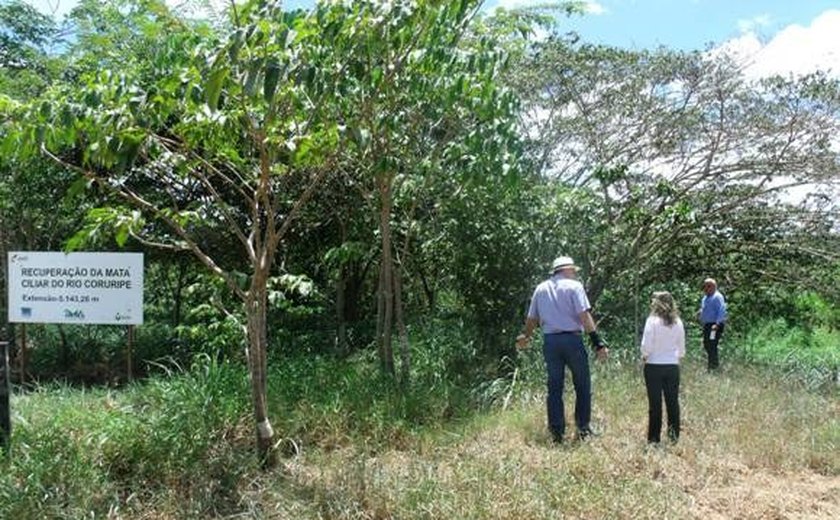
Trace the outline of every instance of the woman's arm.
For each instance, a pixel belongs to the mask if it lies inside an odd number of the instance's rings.
[[[678,335],[677,340],[678,354],[678,358],[681,359],[685,356],[686,351],[685,346],[685,332],[684,325],[682,320],[678,320],[676,324],[678,327]]]
[[[640,349],[643,360],[646,360],[651,353],[653,348],[654,328],[653,320],[649,316],[645,323]]]

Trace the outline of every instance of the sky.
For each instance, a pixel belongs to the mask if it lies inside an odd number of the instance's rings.
[[[840,77],[840,0],[587,0],[586,14],[560,19],[560,31],[576,31],[586,41],[608,44],[632,49],[653,48],[661,45],[682,50],[705,50],[714,48],[736,54],[748,64],[747,74],[760,77],[776,73],[785,75],[807,73],[820,68]],[[74,6],[77,0],[25,0],[46,12],[66,13]],[[486,0],[486,9],[501,7],[510,9],[546,1],[522,0]],[[286,0],[287,8],[312,6],[313,0]],[[173,5],[183,4],[185,0],[168,0]]]
[[[811,72],[818,68],[832,71],[835,76],[840,76],[840,3],[836,0],[586,0],[586,15],[560,19],[560,31],[576,31],[584,40],[634,49],[651,48],[661,45],[682,50],[706,50],[712,48],[734,53],[748,64],[746,74],[756,77],[778,74],[799,74]],[[533,0],[490,0],[489,6],[510,9],[534,4]]]

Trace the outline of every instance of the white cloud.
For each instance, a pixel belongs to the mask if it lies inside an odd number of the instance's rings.
[[[503,8],[509,10],[535,5],[537,2],[534,0],[499,0],[496,7],[499,8]]]
[[[604,6],[598,2],[594,0],[587,0],[584,6],[584,10],[587,14],[598,15],[602,15],[608,12]]]
[[[208,10],[216,12],[221,12],[229,6],[229,0],[164,0],[172,9],[181,14],[187,15],[204,13]],[[27,3],[31,5],[41,12],[52,16],[57,19],[61,19],[67,15],[79,2],[79,0],[23,0]]]
[[[840,78],[840,9],[831,9],[820,14],[807,27],[797,24],[789,25],[781,30],[764,44],[753,31],[746,32],[739,37],[728,41],[713,51],[727,53],[743,62],[747,76],[755,79],[777,74],[797,76],[821,70],[829,71],[833,76]]]
[[[78,0],[25,0],[25,2],[36,8],[40,12],[60,18],[66,15],[78,2]]]
[[[741,33],[754,33],[759,29],[768,27],[771,23],[771,16],[765,13],[751,18],[738,20],[737,25]]]
[[[543,0],[499,0],[497,3],[496,8],[503,8],[507,10],[511,10],[520,8],[538,6],[548,4]],[[581,2],[582,4],[583,10],[586,14],[595,15],[599,15],[606,14],[608,11],[601,3],[596,0],[585,0]]]

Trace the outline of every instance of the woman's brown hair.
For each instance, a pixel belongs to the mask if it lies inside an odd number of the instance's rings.
[[[651,314],[660,317],[666,325],[670,326],[674,324],[679,317],[679,312],[675,301],[670,293],[666,291],[658,291],[653,293],[650,306]]]

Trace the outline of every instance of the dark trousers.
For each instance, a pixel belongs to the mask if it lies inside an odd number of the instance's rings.
[[[587,353],[580,334],[565,333],[545,334],[543,351],[547,369],[548,379],[547,411],[549,427],[553,434],[562,436],[565,430],[565,421],[563,397],[565,374],[565,367],[568,366],[571,372],[576,396],[575,407],[575,420],[578,430],[588,430],[591,416],[591,387],[590,372]]]
[[[707,323],[703,325],[703,347],[707,354],[708,362],[708,369],[713,370],[719,368],[719,352],[718,345],[724,331],[724,324],[719,324],[715,332],[715,338],[711,340],[710,336],[712,331],[712,323]]]
[[[664,396],[667,414],[668,426],[668,436],[670,440],[675,441],[679,438],[680,428],[679,388],[680,378],[679,366],[675,364],[663,365],[655,364],[644,364],[644,374],[649,406],[648,432],[647,437],[648,442],[659,443],[662,426],[662,401]]]

